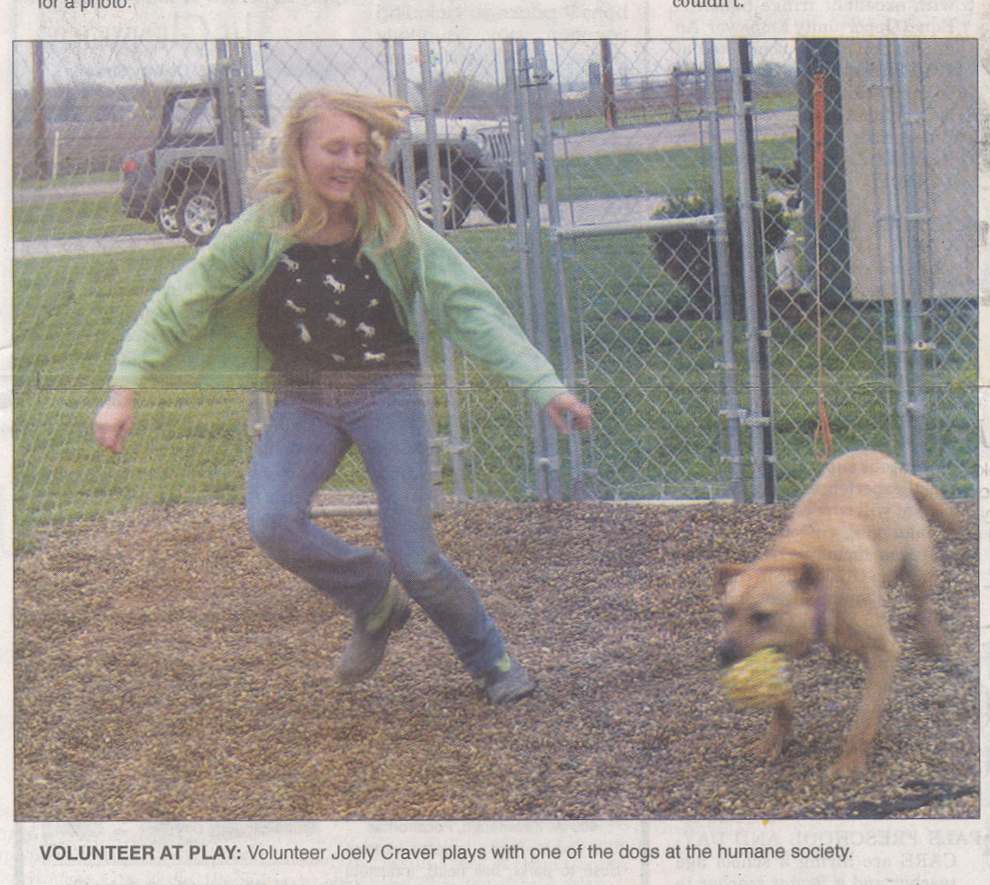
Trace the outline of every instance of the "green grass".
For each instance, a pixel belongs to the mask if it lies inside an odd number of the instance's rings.
[[[40,526],[123,511],[149,503],[159,504],[239,500],[247,456],[246,403],[243,393],[208,394],[189,391],[146,392],[141,395],[136,425],[124,456],[114,457],[97,448],[92,436],[92,419],[106,392],[100,389],[44,390],[22,388],[15,391],[15,545],[29,543]]]
[[[194,249],[184,244],[171,248],[107,254],[21,260],[14,265],[14,290],[15,389],[30,387],[91,387],[103,385],[109,373],[110,361],[123,335],[153,290],[172,272],[193,257]]]
[[[122,213],[120,199],[116,194],[93,197],[81,197],[63,201],[30,203],[15,206],[13,232],[16,241],[121,235],[156,232],[154,225],[125,217]]]
[[[708,148],[685,147],[656,151],[648,151],[575,158],[560,161],[556,167],[559,200],[576,200],[609,197],[628,197],[655,194],[665,196],[689,193],[704,194],[710,192],[710,152]],[[760,140],[760,160],[761,164],[788,166],[794,161],[796,140],[789,138]],[[734,191],[734,145],[723,145],[721,151],[722,169],[727,191]]]
[[[14,268],[14,378],[15,542],[29,540],[40,525],[126,509],[135,502],[192,499],[208,493],[211,498],[235,488],[223,471],[240,459],[223,457],[235,412],[244,424],[243,396],[235,408],[232,397],[215,397],[210,403],[203,394],[191,392],[143,393],[139,422],[126,458],[112,459],[98,449],[92,438],[92,419],[105,394],[105,385],[119,341],[154,286],[193,254],[189,247],[142,252],[18,261]],[[154,465],[154,469],[140,469],[139,464]]]

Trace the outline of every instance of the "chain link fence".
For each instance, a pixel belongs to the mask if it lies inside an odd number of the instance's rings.
[[[385,41],[24,42],[14,46],[15,517],[18,544],[30,544],[39,530],[65,521],[174,502],[239,501],[254,434],[267,415],[266,397],[251,391],[144,391],[126,457],[108,459],[91,440],[91,426],[119,340],[151,292],[252,199],[252,171],[264,139],[296,92],[316,84],[403,97],[415,112],[391,159],[412,203],[487,278],[565,378],[596,410],[594,432],[560,439],[529,402],[417,325],[434,437],[434,477],[438,493],[473,499],[550,498],[792,500],[820,468],[821,454],[868,446],[890,452],[954,496],[974,495],[976,472],[976,45],[962,41]],[[361,500],[368,487],[359,463],[351,457],[326,490],[330,502]]]
[[[837,450],[866,447],[888,450],[916,473],[928,476],[949,495],[973,495],[977,468],[977,181],[976,44],[972,41],[921,41],[809,40],[795,44],[798,116],[795,153],[786,165],[767,155],[763,138],[755,141],[758,164],[769,176],[768,193],[783,187],[788,207],[788,277],[770,288],[770,359],[774,417],[774,455],[783,497],[791,497],[808,482],[813,468],[805,458],[812,426],[822,447],[828,430]],[[778,47],[758,40],[751,45],[756,66]],[[758,113],[757,132],[770,114]]]
[[[244,397],[240,393],[176,391],[143,393],[138,425],[125,462],[98,456],[91,427],[121,336],[153,289],[193,253],[192,247],[151,233],[153,224],[121,212],[121,163],[130,151],[146,151],[155,143],[165,91],[181,83],[208,81],[216,60],[209,44],[62,43],[14,45],[14,215],[13,219],[15,544],[29,543],[47,526],[157,502],[232,500],[246,463],[246,449],[235,429],[244,428]]]

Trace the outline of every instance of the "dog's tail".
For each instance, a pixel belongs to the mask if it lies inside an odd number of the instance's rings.
[[[948,533],[958,532],[962,526],[962,519],[957,510],[947,503],[939,491],[927,482],[912,475],[910,479],[912,495],[927,518]]]

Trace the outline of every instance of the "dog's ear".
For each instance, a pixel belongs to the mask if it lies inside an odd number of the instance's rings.
[[[715,590],[720,593],[724,592],[725,587],[729,580],[743,572],[746,568],[746,564],[736,563],[723,563],[716,567],[715,576]]]

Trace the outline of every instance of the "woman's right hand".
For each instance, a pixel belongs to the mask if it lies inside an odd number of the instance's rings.
[[[133,425],[133,411],[134,391],[129,389],[114,389],[97,413],[94,422],[94,431],[97,443],[115,454],[119,454],[123,451],[124,443]]]

